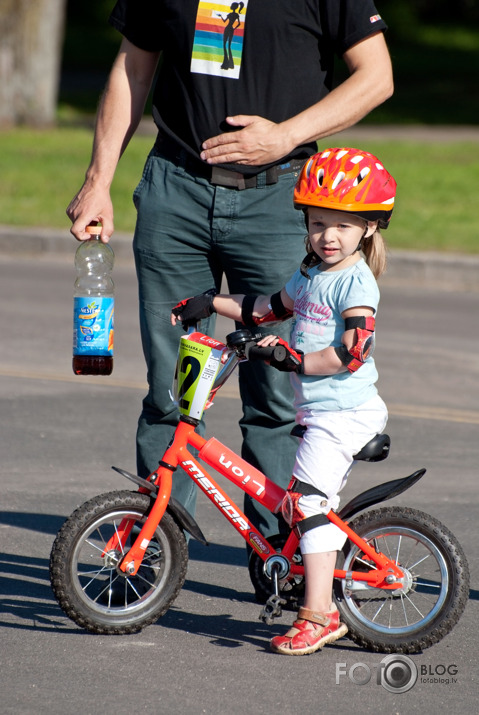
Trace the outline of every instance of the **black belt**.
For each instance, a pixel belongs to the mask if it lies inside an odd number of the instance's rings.
[[[279,176],[290,173],[300,171],[306,159],[290,159],[269,168],[257,174],[244,173],[226,169],[222,167],[209,165],[190,155],[180,146],[160,135],[155,142],[155,147],[162,156],[195,175],[206,179],[213,185],[242,190],[250,188],[255,188],[259,185],[269,185],[277,183]]]

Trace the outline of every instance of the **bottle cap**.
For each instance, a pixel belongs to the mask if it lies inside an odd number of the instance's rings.
[[[88,225],[85,229],[86,232],[92,235],[100,235],[102,229],[102,225],[95,225],[97,226],[92,225]]]

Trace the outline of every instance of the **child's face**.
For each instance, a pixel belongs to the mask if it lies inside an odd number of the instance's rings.
[[[314,251],[331,270],[339,270],[359,260],[358,245],[363,237],[371,235],[376,227],[376,222],[369,222],[351,213],[316,207],[308,207],[309,240]]]

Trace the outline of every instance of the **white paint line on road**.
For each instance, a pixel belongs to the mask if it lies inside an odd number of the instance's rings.
[[[78,376],[61,373],[53,373],[34,371],[26,369],[19,369],[12,366],[0,366],[0,377],[10,378],[60,382],[76,384],[86,384],[95,385],[100,387],[134,389],[144,392],[148,389],[146,382],[125,379],[113,377]],[[409,418],[471,424],[479,424],[479,411],[463,410],[453,408],[432,406],[423,406],[395,403],[388,403],[388,411],[391,416],[405,417]],[[233,383],[224,386],[221,390],[221,397],[229,399],[240,399],[237,384]]]

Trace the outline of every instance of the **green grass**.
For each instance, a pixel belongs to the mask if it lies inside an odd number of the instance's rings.
[[[372,142],[362,143],[361,147],[369,150],[381,159],[398,183],[396,205],[390,227],[384,235],[392,248],[411,250],[433,250],[479,254],[477,210],[477,194],[479,187],[479,163],[477,159],[479,145],[474,143],[417,143],[396,141],[392,143]]]
[[[0,223],[19,226],[65,227],[69,231],[69,221],[65,213],[66,207],[81,186],[90,159],[92,142],[92,130],[75,128],[44,131],[17,129],[0,133]],[[140,178],[146,156],[153,143],[153,137],[134,136],[119,165],[112,189],[112,198],[114,203],[116,231],[130,231],[134,228],[135,210],[132,201],[132,192]]]
[[[465,142],[437,143],[421,143],[394,141],[359,141],[349,140],[350,144],[369,150],[379,157],[398,182],[398,193],[394,215],[385,237],[390,248],[425,251],[433,250],[479,254],[479,245],[477,234],[477,195],[479,184],[478,144]],[[55,130],[38,132],[20,129],[0,133],[0,223],[20,226],[37,226],[70,229],[64,210],[80,186],[90,157],[92,137],[91,129],[64,128]],[[134,226],[135,214],[131,195],[140,178],[146,156],[153,142],[153,137],[135,136],[119,165],[112,190],[116,230],[131,232]]]

